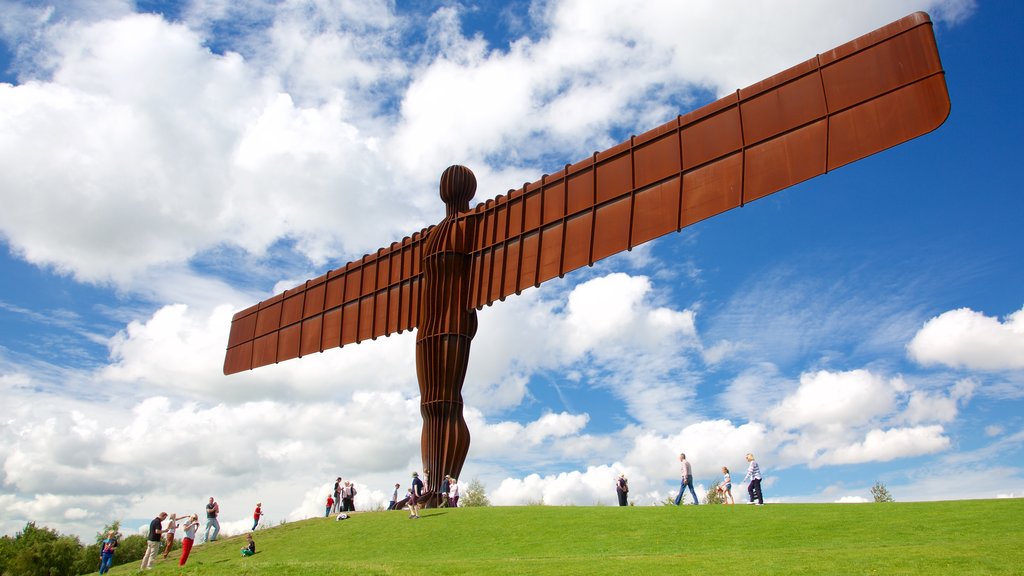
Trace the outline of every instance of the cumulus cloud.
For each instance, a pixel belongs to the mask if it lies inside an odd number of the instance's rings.
[[[828,464],[854,464],[872,461],[879,462],[890,461],[894,459],[934,453],[948,448],[950,444],[949,438],[943,434],[943,427],[935,425],[906,428],[897,428],[885,430],[875,429],[868,432],[862,441],[833,449],[822,456],[812,463],[812,467]]]
[[[677,426],[680,415],[694,413],[685,404],[693,398],[695,381],[691,373],[693,359],[699,359],[701,346],[693,312],[656,305],[657,297],[650,278],[619,273],[612,273],[586,280],[568,289],[561,283],[530,292],[482,312],[464,394],[468,403],[492,410],[518,405],[528,394],[527,380],[534,375],[555,369],[575,371],[581,385],[601,389],[621,401],[630,417],[648,426],[663,428]]]
[[[966,307],[942,313],[925,323],[907,346],[908,353],[913,360],[925,365],[939,364],[951,367],[993,371],[1024,369],[1024,308],[1013,313],[1002,321]]]
[[[856,370],[842,373],[823,371],[801,375],[799,388],[771,411],[769,417],[771,421],[782,427],[795,428],[811,425],[823,429],[847,426],[854,423],[861,423],[887,413],[892,409],[895,399],[893,387],[884,379],[866,370]]]
[[[275,290],[356,258],[437,220],[442,210],[436,196],[437,176],[449,162],[469,163],[477,173],[482,200],[644,129],[916,9],[934,7],[953,20],[971,11],[966,1],[875,1],[800,9],[661,2],[636,11],[628,3],[550,2],[538,5],[531,31],[500,47],[462,30],[460,7],[442,7],[420,19],[398,11],[391,2],[190,2],[176,22],[112,0],[41,8],[7,1],[0,6],[0,38],[16,48],[17,83],[0,85],[0,234],[17,259],[145,301],[119,310],[121,330],[104,342],[110,355],[94,368],[29,365],[0,349],[0,431],[4,494],[0,494],[0,529],[11,533],[29,520],[88,535],[112,519],[139,520],[161,510],[198,511],[211,494],[222,503],[226,531],[242,531],[256,500],[274,521],[319,515],[331,480],[339,474],[355,479],[365,504],[387,500],[387,489],[419,466],[420,420],[411,333],[398,335],[227,378],[220,375],[230,314]],[[895,380],[867,370],[807,372],[796,382],[767,359],[732,382],[721,399],[735,419],[708,417],[696,394],[708,365],[725,365],[751,342],[715,337],[704,347],[697,310],[666,305],[662,285],[645,275],[611,273],[599,266],[484,310],[465,392],[473,438],[468,474],[479,472],[496,486],[495,503],[595,504],[614,501],[613,476],[626,472],[636,501],[651,505],[672,494],[678,479],[677,453],[686,451],[701,478],[716,478],[723,464],[742,471],[742,454],[753,451],[775,467],[876,461],[940,451],[949,441],[941,427],[972,394],[963,388],[942,393],[901,390]],[[568,407],[538,406],[528,418],[509,413],[536,400],[535,382],[551,372],[622,408],[596,430],[593,414]],[[855,314],[816,310],[783,328],[826,318],[832,328]],[[1003,336],[1000,366],[1012,368],[1013,336]],[[1016,332],[1018,313],[987,334]]]

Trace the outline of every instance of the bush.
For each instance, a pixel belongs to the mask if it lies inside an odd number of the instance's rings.
[[[465,507],[475,507],[490,506],[490,503],[486,495],[485,486],[475,477],[469,484],[464,494],[460,498],[459,505]]]
[[[871,492],[874,502],[895,502],[893,497],[889,492],[884,484],[878,481],[877,481],[871,489]]]
[[[715,480],[708,489],[703,500],[703,504],[724,504],[723,495],[717,490],[720,484],[720,480]]]

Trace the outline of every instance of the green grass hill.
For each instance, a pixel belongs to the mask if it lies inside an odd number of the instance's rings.
[[[475,575],[641,575],[658,574],[735,575],[916,574],[927,575],[1024,574],[1024,498],[915,503],[722,505],[633,507],[497,507],[427,510],[415,521],[404,512],[364,512],[342,521],[320,518],[290,523],[255,532],[258,554],[244,559],[240,554],[244,535],[196,546],[185,568],[179,568],[177,550],[147,573],[216,576],[273,575]],[[113,576],[138,573],[137,562],[112,569]]]

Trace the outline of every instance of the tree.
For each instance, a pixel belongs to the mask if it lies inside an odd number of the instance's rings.
[[[871,489],[871,493],[873,497],[874,502],[893,502],[895,501],[893,497],[887,489],[885,485],[879,481],[877,481]]]
[[[474,478],[470,483],[464,495],[461,497],[459,502],[460,506],[473,507],[490,506],[490,503],[486,495],[485,486],[480,482],[478,478]]]

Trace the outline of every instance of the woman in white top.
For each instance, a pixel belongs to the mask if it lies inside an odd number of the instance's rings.
[[[170,514],[167,527],[163,531],[166,536],[166,546],[163,554],[163,558],[166,559],[173,546],[175,536],[175,532],[178,526],[176,513]]]

